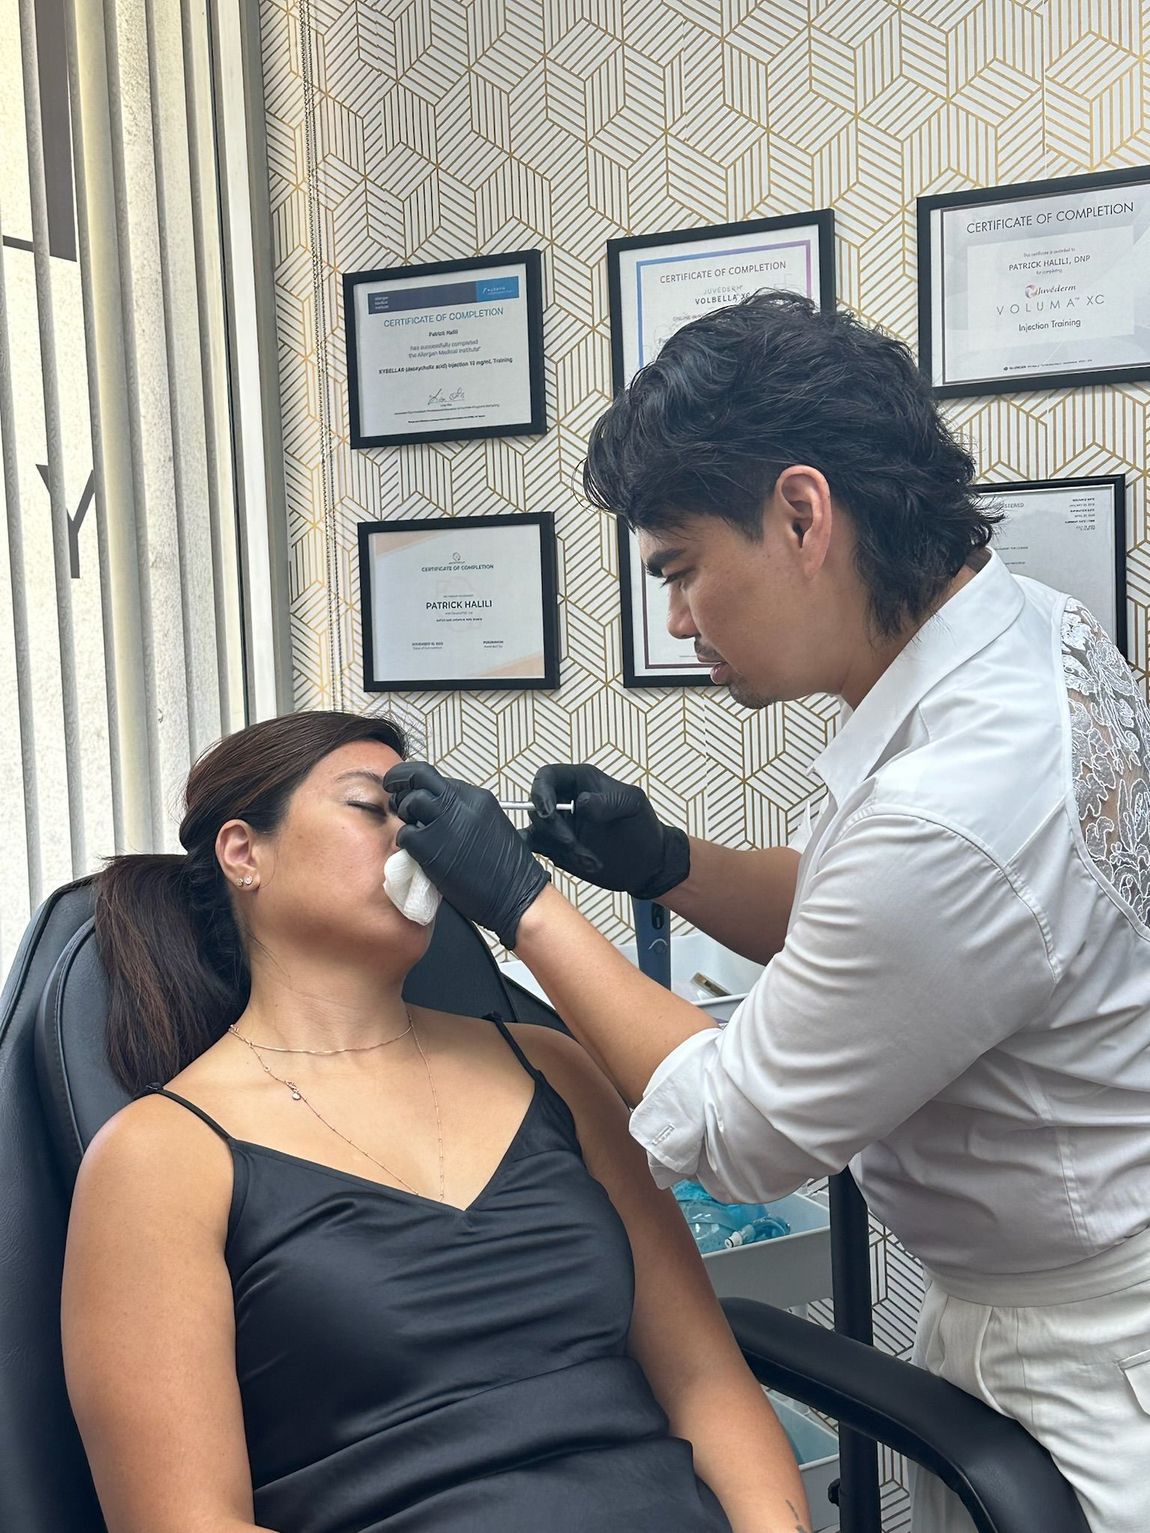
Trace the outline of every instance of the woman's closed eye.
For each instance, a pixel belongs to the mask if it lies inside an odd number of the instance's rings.
[[[388,805],[363,801],[348,800],[349,806],[374,814],[385,820],[391,817],[391,811]]]

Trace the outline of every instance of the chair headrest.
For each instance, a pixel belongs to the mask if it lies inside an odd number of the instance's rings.
[[[36,1034],[36,1063],[45,1115],[67,1186],[72,1186],[86,1147],[105,1122],[130,1101],[130,1095],[114,1076],[106,1058],[104,1025],[107,1009],[107,984],[98,951],[93,921],[90,917],[73,936],[58,959],[41,997]]]

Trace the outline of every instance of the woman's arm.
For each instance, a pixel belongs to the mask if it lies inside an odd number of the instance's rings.
[[[697,1471],[719,1498],[736,1533],[807,1533],[810,1518],[797,1466],[777,1416],[744,1362],[712,1290],[694,1241],[672,1195],[653,1186],[644,1154],[628,1134],[626,1107],[594,1064],[572,1040],[551,1029],[517,1023],[516,1039],[571,1106],[588,1169],[604,1186],[627,1229],[635,1260],[636,1295],[630,1347],[668,1416],[673,1432],[692,1443]]]
[[[269,1533],[256,1527],[235,1362],[233,1294],[223,1254],[232,1176],[228,1147],[183,1109],[160,1098],[146,1098],[121,1111],[97,1136],[82,1163],[71,1210],[62,1301],[64,1356],[68,1388],[109,1533]]]

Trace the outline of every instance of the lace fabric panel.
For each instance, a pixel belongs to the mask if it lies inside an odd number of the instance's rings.
[[[1070,711],[1073,776],[1078,816],[1087,852],[1103,879],[1111,885],[1144,925],[1150,925],[1150,712],[1132,670],[1095,618],[1080,603],[1069,600],[1061,624],[1063,666]]]

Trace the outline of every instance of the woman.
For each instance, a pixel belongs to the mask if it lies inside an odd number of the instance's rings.
[[[273,719],[225,739],[193,767],[180,834],[186,857],[119,857],[101,874],[96,928],[109,980],[109,1052],[122,1082],[143,1094],[102,1129],[85,1156],[74,1198],[64,1281],[63,1324],[68,1386],[110,1533],[410,1533],[648,1530],[652,1533],[792,1533],[807,1526],[800,1479],[775,1416],[738,1355],[674,1202],[653,1188],[617,1097],[572,1041],[548,1029],[480,1021],[404,1006],[401,985],[429,940],[382,892],[383,868],[398,829],[382,778],[404,758],[404,740],[392,724],[336,712]]]

